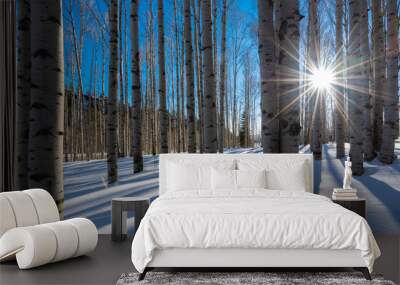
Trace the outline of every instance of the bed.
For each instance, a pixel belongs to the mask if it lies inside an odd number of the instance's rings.
[[[156,268],[220,268],[235,268],[243,271],[247,268],[294,267],[350,267],[361,270],[368,280],[375,260],[379,257],[380,252],[368,223],[360,216],[334,203],[330,199],[313,193],[313,157],[308,154],[161,154],[160,159],[160,180],[159,197],[153,202],[142,221],[135,235],[132,245],[132,261],[136,269],[141,273],[138,279],[143,279],[147,271]]]

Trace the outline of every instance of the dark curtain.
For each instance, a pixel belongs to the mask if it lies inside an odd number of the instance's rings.
[[[0,3],[0,192],[14,190],[14,170],[15,138],[15,126],[16,78],[16,9],[14,0],[1,0]]]

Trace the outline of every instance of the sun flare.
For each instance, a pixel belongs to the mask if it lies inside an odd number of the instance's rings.
[[[325,90],[325,91],[330,89],[331,88],[334,81],[334,75],[332,71],[326,68],[317,68],[312,72],[311,77],[311,83],[314,88],[321,91]]]

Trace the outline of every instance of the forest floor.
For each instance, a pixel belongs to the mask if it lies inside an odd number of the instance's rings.
[[[118,163],[119,177],[118,182],[111,186],[107,185],[107,167],[106,160],[98,160],[74,162],[68,162],[64,164],[65,218],[80,217],[86,217],[92,220],[98,228],[100,233],[110,233],[111,229],[110,223],[111,219],[111,199],[114,197],[131,196],[147,194],[158,194],[158,156],[145,155],[144,160],[144,172],[132,175],[132,157],[119,158]],[[379,234],[400,235],[400,140],[396,141],[396,152],[398,159],[393,165],[383,165],[377,159],[364,163],[365,171],[364,176],[354,177],[352,185],[357,189],[359,197],[367,199],[367,219],[374,232]],[[330,197],[333,188],[342,186],[344,168],[344,159],[335,159],[335,144],[325,144],[323,148],[323,160],[314,162],[314,192]],[[227,153],[261,153],[261,148],[237,148],[224,150]],[[128,229],[133,227],[133,218],[131,215],[128,221]],[[309,147],[305,146],[299,152],[309,153]],[[348,151],[348,144],[345,149]]]

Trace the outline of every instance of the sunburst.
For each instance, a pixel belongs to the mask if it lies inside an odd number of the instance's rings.
[[[333,71],[329,68],[322,66],[311,71],[310,81],[313,88],[313,89],[317,89],[319,91],[330,91],[332,87],[335,82],[335,76]]]

